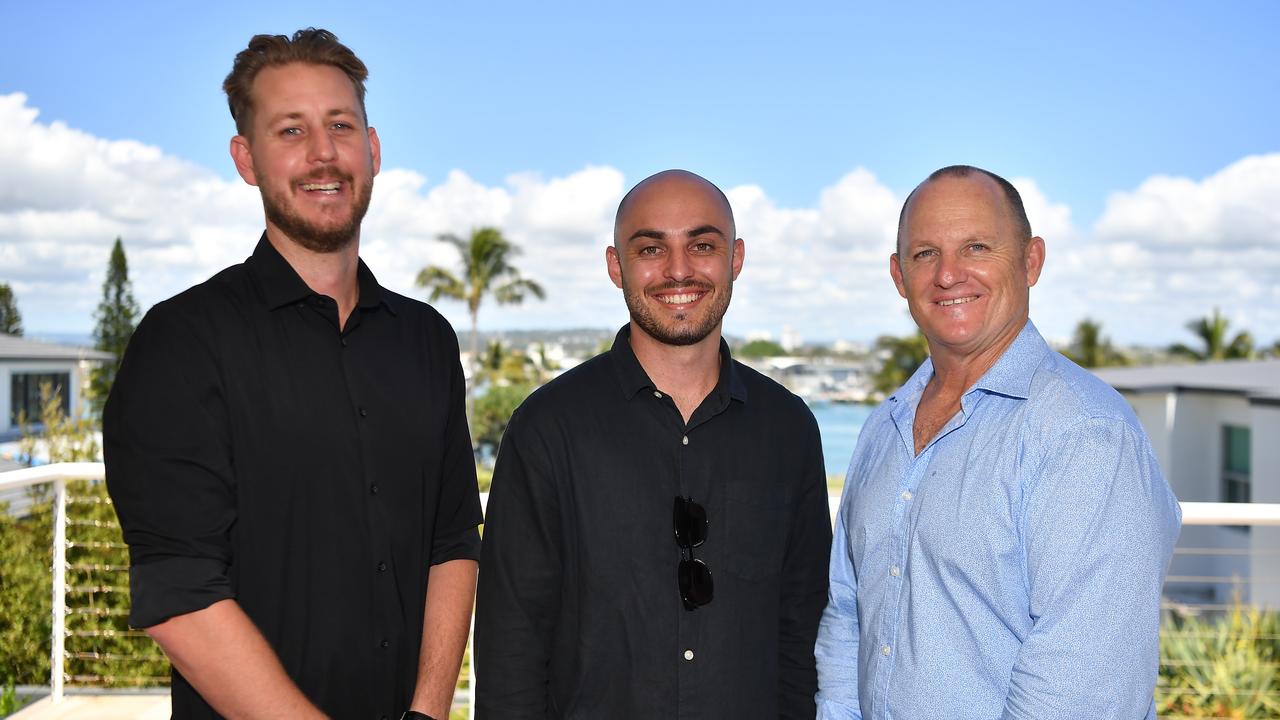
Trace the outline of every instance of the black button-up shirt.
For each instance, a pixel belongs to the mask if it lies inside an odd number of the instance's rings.
[[[431,307],[382,289],[363,262],[358,268],[359,302],[341,331],[336,302],[312,291],[263,236],[250,259],[149,310],[131,340],[106,408],[104,426],[107,479],[131,554],[132,625],[144,628],[228,598],[235,598],[275,650],[287,672],[313,702],[335,719],[396,717],[407,708],[415,685],[429,567],[447,560],[478,557],[480,508],[463,402],[464,388],[456,337],[446,321]],[[175,670],[172,697],[175,718],[218,717]]]
[[[813,718],[816,687],[814,641],[826,597],[831,531],[819,431],[805,403],[769,379],[732,360],[722,340],[720,381],[685,424],[675,402],[649,379],[629,346],[629,328],[623,327],[610,352],[586,362],[535,392],[510,420],[498,456],[487,513],[475,630],[479,718]],[[706,606],[685,611],[676,581],[681,552],[673,533],[673,499],[688,495],[708,511],[707,541],[693,551],[712,571],[715,598]]]

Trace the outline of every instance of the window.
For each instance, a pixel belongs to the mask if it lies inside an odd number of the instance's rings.
[[[67,415],[71,415],[70,400],[70,373],[13,373],[11,377],[11,403],[10,422],[16,425],[19,421],[20,417],[24,415],[27,423],[38,423],[41,415],[40,387],[42,383],[48,383],[54,393],[61,397],[62,412]]]
[[[1250,480],[1250,460],[1251,432],[1249,428],[1223,425],[1223,452],[1222,481],[1223,501],[1228,502],[1250,502],[1251,495]]]

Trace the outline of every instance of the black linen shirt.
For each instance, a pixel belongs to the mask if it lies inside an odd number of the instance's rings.
[[[313,292],[263,236],[250,259],[151,309],[134,333],[105,409],[104,435],[107,480],[130,552],[131,624],[143,628],[233,597],[265,636],[289,675],[312,701],[333,718],[397,718],[409,706],[416,678],[429,566],[458,558],[478,558],[480,507],[463,401],[464,387],[455,333],[431,307],[383,289],[362,261],[358,267],[359,302],[341,331],[336,302]],[[216,718],[216,714],[175,670],[172,693],[174,718]]]
[[[610,351],[571,370],[534,393],[513,416],[499,451],[488,507],[479,583],[475,639],[478,718],[814,718],[816,684],[814,641],[826,598],[831,529],[819,433],[814,418],[802,401],[769,379],[732,360],[722,340],[720,381],[685,424],[674,400],[653,385],[629,346],[629,327],[622,328]],[[689,496],[708,511],[707,540],[693,552],[710,567],[714,582],[714,600],[693,611],[684,610],[676,580],[681,551],[673,536],[674,496]]]

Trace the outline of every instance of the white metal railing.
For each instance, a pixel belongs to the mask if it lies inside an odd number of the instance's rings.
[[[53,487],[53,512],[52,613],[53,617],[50,683],[53,703],[61,702],[64,694],[65,656],[67,540],[66,535],[66,483],[70,480],[102,480],[106,476],[102,463],[61,463],[0,473],[0,491],[48,483]],[[1280,503],[1242,503],[1182,502],[1183,526],[1208,525],[1239,525],[1280,526]],[[467,698],[473,701],[475,685],[473,661],[469,664]],[[839,504],[838,493],[829,497],[829,506],[833,519]],[[487,504],[488,493],[481,495],[482,504]]]
[[[66,481],[79,479],[102,480],[105,476],[104,466],[100,463],[61,463],[0,473],[0,490],[23,488],[43,484],[51,484],[53,489],[53,514],[52,606],[51,661],[50,674],[51,696],[53,702],[57,703],[63,700],[65,661],[65,631],[66,609],[65,599],[66,567]]]

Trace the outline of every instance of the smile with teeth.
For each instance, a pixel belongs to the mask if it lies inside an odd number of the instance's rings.
[[[965,297],[943,300],[938,301],[938,305],[943,306],[948,306],[966,303],[976,300],[978,296],[967,296]]]
[[[656,299],[666,304],[673,305],[680,305],[692,303],[699,299],[704,294],[704,291],[691,291],[691,292],[657,295]]]
[[[334,194],[340,189],[340,183],[335,181],[326,183],[305,183],[300,186],[304,191],[311,192],[322,192],[326,194]]]

